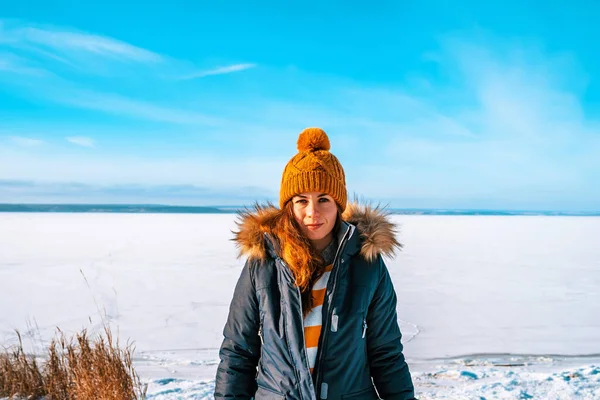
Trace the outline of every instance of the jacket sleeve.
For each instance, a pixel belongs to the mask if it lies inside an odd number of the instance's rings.
[[[367,337],[368,355],[371,373],[376,388],[380,397],[385,400],[414,400],[414,388],[410,372],[403,353],[403,346],[401,342],[401,334],[397,319],[396,305],[398,300],[387,267],[379,256],[379,281],[367,314]]]
[[[256,293],[254,289],[253,274],[254,263],[247,262],[243,269],[236,285],[230,307],[227,321],[223,331],[224,339],[219,351],[220,363],[217,370],[214,397],[218,399],[243,399],[248,400],[253,398],[257,389],[255,377],[261,349],[261,343],[258,335],[259,323],[259,311]]]

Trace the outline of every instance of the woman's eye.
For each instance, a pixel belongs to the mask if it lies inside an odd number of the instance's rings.
[[[320,198],[319,201],[322,202],[329,202],[329,199],[327,198]]]

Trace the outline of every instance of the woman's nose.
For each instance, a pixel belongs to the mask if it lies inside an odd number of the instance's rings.
[[[312,202],[311,201],[307,207],[307,216],[314,218],[318,215],[318,211],[316,206],[315,203]]]

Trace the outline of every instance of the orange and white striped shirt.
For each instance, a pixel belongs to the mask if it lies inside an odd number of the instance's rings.
[[[323,275],[314,283],[312,290],[312,307],[310,311],[304,319],[304,324],[305,344],[307,352],[309,365],[311,374],[313,373],[315,366],[318,347],[322,324],[322,312],[328,280],[332,270],[333,264],[331,264],[325,267]]]

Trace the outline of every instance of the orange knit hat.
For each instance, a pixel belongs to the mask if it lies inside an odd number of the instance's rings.
[[[320,192],[329,194],[341,208],[345,211],[347,200],[347,194],[344,170],[338,159],[329,151],[330,143],[327,135],[321,128],[307,128],[300,133],[297,143],[298,153],[287,164],[283,172],[280,191],[280,207],[283,208],[286,202],[299,193],[310,192]]]

